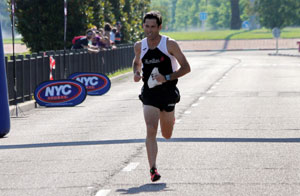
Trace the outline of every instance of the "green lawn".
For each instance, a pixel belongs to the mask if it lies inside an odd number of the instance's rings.
[[[4,39],[3,42],[5,44],[12,44],[12,39]],[[15,44],[22,44],[23,43],[20,38],[19,39],[15,39]]]
[[[271,39],[273,38],[272,31],[270,30],[264,29],[260,29],[258,30],[250,30],[252,31],[244,30],[226,30],[206,31],[202,31],[180,32],[162,32],[163,35],[166,35],[176,40],[221,40],[228,39],[232,40],[237,39]],[[300,38],[300,28],[286,28],[281,30],[281,38]]]
[[[272,31],[267,29],[260,29],[256,30],[252,30],[250,31],[244,30],[225,30],[205,31],[175,32],[162,32],[163,35],[166,35],[176,40],[217,40],[232,39],[230,40],[239,39],[271,39],[273,38],[272,33]],[[300,38],[300,28],[285,28],[281,30],[281,38]],[[4,44],[11,44],[13,40],[9,39],[4,39]],[[21,44],[22,43],[21,39],[15,39],[15,43],[17,44]]]
[[[110,78],[112,78],[119,75],[130,72],[131,70],[132,72],[132,68],[128,68],[124,69],[118,70],[116,72],[106,75]]]

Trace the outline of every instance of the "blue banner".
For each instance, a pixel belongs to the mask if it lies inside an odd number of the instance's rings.
[[[2,36],[2,32],[1,25],[0,26],[0,137],[4,137],[5,135],[9,133],[10,128],[10,124],[9,105],[8,98],[7,81],[5,65],[5,60],[4,53]]]
[[[87,94],[90,95],[102,95],[106,93],[110,90],[111,84],[111,82],[109,78],[105,75],[100,73],[85,72],[81,72],[79,73],[75,73],[69,76],[69,79],[72,79],[82,83],[83,84],[84,84],[87,90]]]
[[[78,105],[84,101],[87,95],[87,92],[85,86],[81,83],[74,80],[58,80],[54,81],[50,81],[42,82],[35,90],[34,96],[37,103],[41,106],[51,107],[72,106]]]

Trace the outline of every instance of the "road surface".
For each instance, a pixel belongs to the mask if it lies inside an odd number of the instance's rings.
[[[11,119],[12,126],[10,134],[6,138],[0,139],[0,196],[51,196],[55,195],[64,196],[146,195],[162,195],[179,196],[186,195],[217,196],[221,195],[248,196],[269,195],[295,196],[300,194],[300,62],[298,57],[269,56],[267,51],[246,51],[244,52],[226,52],[186,53],[192,68],[192,72],[179,80],[178,86],[181,91],[181,101],[176,107],[176,124],[172,140],[165,140],[158,132],[159,150],[157,164],[162,177],[158,183],[151,183],[145,148],[145,128],[142,112],[142,106],[137,97],[140,91],[142,83],[134,83],[131,74],[113,80],[111,90],[104,97],[89,96],[81,105],[71,108],[39,108],[23,113],[21,117]]]

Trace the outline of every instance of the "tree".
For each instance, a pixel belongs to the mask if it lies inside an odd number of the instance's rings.
[[[123,42],[134,42],[141,36],[142,30],[142,19],[145,12],[149,10],[150,0],[144,0],[140,1],[136,0],[84,0],[68,0],[68,13],[67,36],[67,47],[71,47],[71,41],[74,36],[84,35],[86,30],[92,26],[103,27],[105,22],[115,24],[117,20],[122,22]],[[64,46],[63,36],[64,34],[64,0],[15,0],[16,6],[15,12],[16,18],[16,29],[22,34],[23,40],[22,40],[31,51],[35,52],[49,50],[61,50]],[[10,0],[6,1],[10,4]]]
[[[22,40],[30,50],[34,52],[46,50],[55,50],[62,49],[64,45],[63,39],[64,29],[64,2],[59,0],[15,0],[16,7],[15,11],[16,19],[16,27],[18,32],[22,34]],[[68,15],[67,38],[69,46],[74,35],[79,35],[85,32],[86,28],[87,15],[84,13],[87,7],[87,3],[83,2],[80,0],[68,0]],[[9,4],[11,2],[8,0]]]
[[[88,23],[88,28],[93,28],[91,27],[96,26],[98,28],[103,26],[104,16],[104,9],[102,9],[104,6],[104,2],[102,1],[92,1],[90,0],[88,4],[88,7],[86,11]]]
[[[194,0],[194,3],[193,4],[189,10],[190,16],[189,23],[192,28],[197,28],[200,23],[199,17],[200,9],[200,0]]]
[[[231,4],[231,29],[240,29],[241,27],[240,11],[239,6],[239,0],[230,0]]]
[[[178,0],[176,6],[176,10],[175,21],[176,19],[175,25],[177,29],[185,29],[185,30],[190,27],[189,19],[191,18],[189,11],[189,9],[193,6],[194,0]]]
[[[7,4],[5,1],[0,1],[0,19],[2,20],[0,20],[2,28],[2,31],[6,32],[10,32],[11,28],[11,21],[9,16],[9,12]]]
[[[298,24],[295,20],[295,19],[299,18],[299,12],[300,14],[299,7],[299,1],[291,0],[278,0],[270,2],[269,0],[256,0],[254,8],[257,13],[258,13],[259,17],[260,24],[265,27],[268,28],[272,29],[276,27],[281,28],[294,24]]]
[[[124,35],[124,39],[126,40],[130,40],[130,42],[134,42],[142,38],[143,33],[142,24],[142,20],[145,13],[149,11],[150,5],[150,0],[125,0],[125,4],[123,10],[126,22],[124,21],[122,25],[122,31]]]
[[[160,12],[162,16],[163,21],[162,26],[163,24],[162,28],[163,30],[167,30],[169,27],[171,11],[171,5],[169,0],[152,0],[151,3],[151,10],[156,10]]]
[[[104,6],[103,4],[104,14],[104,22],[107,22],[111,24],[114,22],[115,22],[115,17],[113,13],[113,8],[111,3],[110,0],[104,0]]]
[[[116,22],[117,21],[121,21],[124,20],[124,15],[123,8],[125,5],[125,0],[110,0],[112,7],[112,11],[115,17]]]
[[[231,16],[230,7],[230,1],[226,0],[209,0],[208,9],[207,7],[208,13],[208,20],[207,22],[209,27],[213,29],[218,29],[229,28],[230,26],[230,14]]]
[[[295,4],[296,2],[295,13],[295,17],[292,23],[293,26],[299,26],[300,24],[300,1],[296,1]]]
[[[199,16],[200,12],[208,12],[208,18],[205,24],[210,28],[214,29],[227,28],[239,29],[241,26],[241,20],[249,20],[249,0],[184,0],[151,0],[151,9],[157,8],[161,11],[163,16],[165,15],[169,17],[168,25],[168,29],[173,30],[192,29],[200,27],[201,21],[199,20]]]
[[[171,0],[171,15],[170,28],[168,29],[173,30],[175,29],[175,21],[176,23],[175,16],[176,6],[177,0]]]

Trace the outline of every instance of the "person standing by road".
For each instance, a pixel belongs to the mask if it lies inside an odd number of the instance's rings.
[[[157,171],[156,161],[158,150],[157,140],[156,140],[158,125],[160,121],[160,124],[162,136],[167,139],[171,138],[175,121],[175,104],[179,102],[180,98],[179,90],[176,86],[178,78],[190,72],[190,66],[186,58],[182,52],[176,41],[160,34],[160,30],[162,29],[162,19],[161,14],[157,11],[151,11],[146,14],[143,19],[143,27],[145,35],[144,39],[135,43],[134,48],[135,55],[133,62],[134,81],[138,82],[142,79],[144,83],[141,93],[139,97],[143,104],[144,117],[147,129],[146,146],[150,171],[151,181],[155,182],[160,179],[160,175]],[[178,66],[177,61],[180,65],[180,69]]]
[[[122,37],[121,30],[121,26],[122,28],[121,22],[118,21],[116,24],[116,30],[117,28],[115,35],[115,43],[116,45],[121,44]]]

